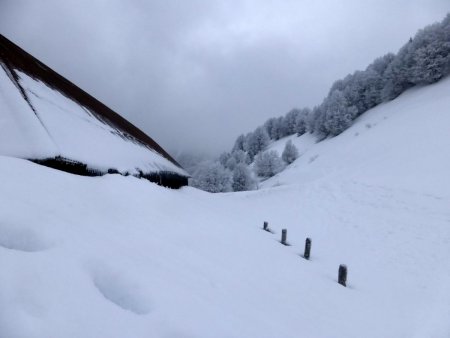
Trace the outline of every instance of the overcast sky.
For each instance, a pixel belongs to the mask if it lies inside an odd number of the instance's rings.
[[[0,32],[55,70],[100,100],[143,130],[175,156],[181,150],[212,153],[230,149],[236,137],[241,133],[250,131],[270,117],[282,115],[294,107],[312,106],[319,103],[335,80],[357,69],[363,69],[375,58],[389,52],[395,52],[419,29],[430,23],[441,20],[450,9],[450,0],[297,0],[293,1],[261,0],[181,0],[177,1],[111,0],[0,0]]]

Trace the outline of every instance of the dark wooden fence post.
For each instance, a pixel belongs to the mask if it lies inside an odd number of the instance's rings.
[[[346,286],[347,276],[347,266],[343,264],[342,263],[339,267],[338,278],[338,283],[344,286]]]
[[[281,242],[283,245],[287,245],[287,241],[286,243],[287,237],[287,229],[282,229],[282,233]]]
[[[268,222],[265,221],[263,224],[263,229],[267,231],[268,231]]]
[[[309,260],[310,256],[311,246],[311,240],[310,238],[306,238],[305,244],[304,257],[305,259]]]

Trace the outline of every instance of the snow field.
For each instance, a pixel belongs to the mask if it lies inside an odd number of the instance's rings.
[[[303,155],[282,173],[262,183],[259,191],[221,194],[210,194],[188,187],[177,191],[165,189],[144,180],[116,175],[92,178],[75,176],[9,157],[0,157],[1,214],[0,219],[0,338],[118,337],[356,337],[448,337],[450,310],[450,182],[448,178],[450,138],[448,132],[449,78],[437,84],[409,91],[397,99],[368,112],[342,135],[316,144],[312,136],[291,137]],[[348,266],[348,288],[337,284],[338,266],[343,263]],[[311,260],[302,257],[305,237],[312,238]],[[282,228],[288,229],[288,247],[279,243]],[[268,221],[273,234],[261,230],[264,221]],[[284,139],[272,146],[284,147]]]

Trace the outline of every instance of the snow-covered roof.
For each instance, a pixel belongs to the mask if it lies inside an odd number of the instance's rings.
[[[84,163],[90,167],[101,170],[116,169],[121,172],[135,173],[141,171],[146,173],[168,171],[185,176],[189,176],[174,159],[150,137],[102,103],[21,49],[0,34],[0,155],[4,155],[30,159],[44,159],[59,156]]]

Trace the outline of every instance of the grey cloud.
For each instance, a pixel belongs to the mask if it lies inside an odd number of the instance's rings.
[[[363,68],[376,57],[397,49],[421,27],[441,19],[450,9],[450,3],[446,0],[389,1],[385,0],[268,1],[146,1],[142,0],[128,1],[66,1],[0,0],[0,31],[25,49],[135,123],[170,151],[218,152],[230,148],[237,135],[251,130],[268,118],[283,114],[293,107],[312,106],[319,103],[333,81],[357,69]]]

